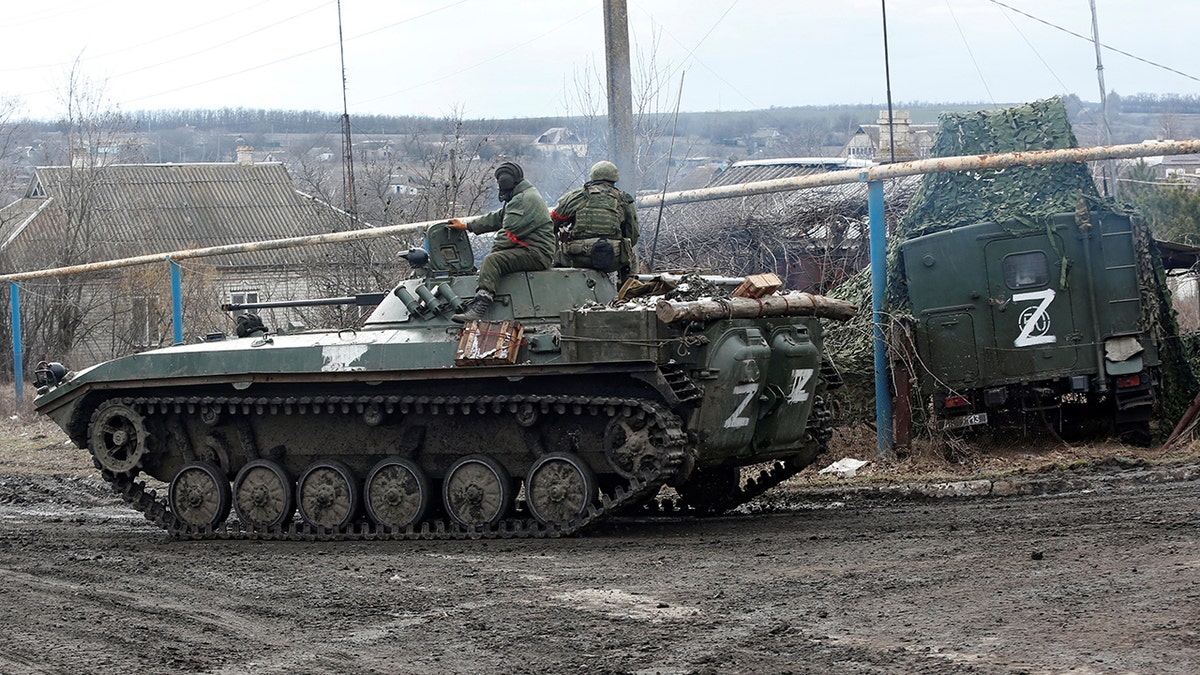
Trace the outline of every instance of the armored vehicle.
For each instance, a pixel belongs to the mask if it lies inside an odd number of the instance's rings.
[[[984,222],[907,239],[900,248],[901,271],[916,322],[914,333],[922,390],[930,393],[939,427],[949,429],[985,424],[1041,424],[1044,420],[1060,431],[1090,419],[1109,420],[1126,440],[1148,441],[1148,423],[1152,417],[1161,362],[1147,283],[1153,272],[1139,253],[1149,239],[1129,217],[1106,211],[1055,214],[1041,222]]]
[[[74,372],[59,364],[39,364],[37,408],[65,429],[76,446],[89,450],[101,475],[150,520],[183,537],[423,538],[562,535],[652,501],[665,483],[676,487],[683,507],[699,512],[721,511],[748,499],[811,463],[831,435],[822,393],[836,381],[836,371],[822,355],[820,309],[827,299],[796,293],[752,299],[722,298],[614,304],[618,292],[608,276],[593,269],[556,269],[505,276],[485,320],[459,325],[449,319],[475,291],[476,273],[467,235],[437,224],[427,231],[425,247],[406,253],[415,273],[384,296],[360,328],[288,333],[245,322],[243,334],[139,353]],[[137,478],[143,474],[168,484],[165,499]],[[742,482],[741,467],[767,464],[758,477]]]

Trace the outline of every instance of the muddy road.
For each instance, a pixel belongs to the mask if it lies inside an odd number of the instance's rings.
[[[1200,481],[1110,484],[1050,496],[956,499],[840,499],[798,491],[777,498],[767,512],[671,522],[624,522],[566,540],[322,543],[170,540],[87,478],[0,478],[0,673],[469,673],[558,672],[666,673],[787,672],[814,673],[1200,673]]]

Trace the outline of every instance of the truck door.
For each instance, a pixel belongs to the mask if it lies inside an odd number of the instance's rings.
[[[975,337],[975,328],[971,313],[950,311],[930,314],[925,321],[925,353],[930,354],[925,366],[936,381],[951,389],[977,387],[979,376]]]
[[[998,372],[1007,376],[1022,376],[1072,368],[1075,364],[1078,338],[1070,293],[1059,286],[1063,244],[1061,237],[1054,235],[997,240],[987,243],[985,252],[995,344],[991,354]]]

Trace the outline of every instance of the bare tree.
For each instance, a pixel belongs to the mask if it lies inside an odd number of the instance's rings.
[[[672,94],[669,78],[672,71],[670,64],[660,64],[658,57],[662,29],[654,28],[647,44],[636,46],[638,67],[632,74],[633,114],[636,133],[634,158],[638,176],[622,177],[622,187],[632,193],[646,185],[661,185],[661,179],[649,177],[660,168],[665,171],[657,143],[669,129]],[[564,89],[565,116],[580,118],[580,127],[574,130],[588,145],[587,156],[567,158],[568,164],[562,168],[573,175],[572,183],[579,183],[593,162],[607,157],[611,141],[605,115],[607,108],[603,93],[607,90],[603,71],[589,60],[574,73],[572,86]]]
[[[440,136],[431,139],[414,130],[402,149],[406,161],[399,161],[391,151],[368,153],[362,149],[356,159],[356,214],[345,214],[341,222],[330,222],[334,228],[351,229],[440,219],[479,212],[486,203],[492,184],[492,163],[497,160],[486,135],[468,134],[460,110],[444,118],[444,129]],[[308,285],[313,292],[323,297],[343,297],[392,287],[403,268],[396,255],[420,242],[415,236],[400,236],[312,248],[308,264]],[[337,197],[339,180],[328,161],[323,161],[313,149],[321,147],[316,139],[310,147],[298,153],[293,171],[300,189],[330,204]],[[352,305],[332,305],[297,311],[306,323],[325,326],[357,326],[365,316],[362,308]],[[494,158],[490,164],[482,156]]]
[[[1159,137],[1165,140],[1172,140],[1181,137],[1181,121],[1179,115],[1171,112],[1165,112],[1160,115],[1158,122],[1158,127]]]
[[[17,178],[19,174],[18,168],[13,159],[16,152],[15,142],[18,126],[11,121],[19,106],[16,99],[0,99],[0,187],[0,194],[10,198],[18,194]],[[8,314],[10,303],[6,302],[0,314],[0,344],[11,344],[12,335],[11,328],[11,318]],[[0,375],[5,379],[12,379],[12,361],[0,358]],[[0,252],[0,269],[11,269],[2,252]],[[8,223],[0,212],[0,230],[6,231]],[[7,299],[8,287],[3,296]],[[4,203],[10,201],[5,198]]]
[[[113,295],[107,318],[112,322],[111,330],[94,332],[107,336],[110,342],[99,351],[103,358],[114,357],[169,345],[174,342],[174,317],[170,276],[161,265],[142,265],[125,269],[117,275],[115,286],[119,292]],[[226,329],[230,319],[219,308],[215,268],[202,260],[191,260],[181,275],[181,306],[183,325],[193,332],[216,332]],[[193,336],[184,335],[185,342]]]
[[[790,287],[823,294],[863,268],[868,256],[868,237],[866,191],[862,185],[847,185],[673,206],[664,215],[664,223],[655,252],[657,269],[689,270],[739,275],[775,272],[788,281]],[[911,197],[916,181],[897,180],[887,186],[892,205],[904,205]],[[643,243],[653,236],[643,227]],[[903,206],[893,206],[893,212],[900,212]]]
[[[492,186],[491,166],[480,157],[480,150],[489,144],[487,136],[472,136],[466,133],[461,110],[456,110],[444,119],[445,128],[439,138],[429,141],[415,131],[408,139],[406,154],[413,159],[412,170],[418,182],[413,194],[396,194],[403,217],[410,221],[432,220],[478,212],[485,205]]]
[[[0,100],[0,194],[5,198],[3,203],[7,204],[10,198],[17,195],[20,186],[16,184],[20,175],[20,167],[18,163],[18,154],[17,141],[20,125],[14,122],[15,115],[19,109],[19,103],[16,99],[4,98]]]
[[[102,86],[89,81],[83,74],[77,61],[69,73],[62,99],[66,111],[60,122],[66,147],[59,150],[69,158],[69,169],[62,183],[54,186],[54,201],[44,215],[53,220],[54,245],[41,252],[48,268],[89,262],[100,239],[100,214],[98,208],[98,188],[103,184],[105,165],[136,159],[139,155],[138,146],[129,133],[124,116],[109,106]],[[105,309],[112,300],[104,293],[88,293],[89,280],[81,276],[59,276],[31,288],[23,315],[29,318],[23,327],[29,354],[39,357],[67,355],[90,332],[92,322],[111,316]]]

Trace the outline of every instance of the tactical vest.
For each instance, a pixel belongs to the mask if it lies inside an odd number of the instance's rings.
[[[560,236],[560,242],[554,261],[555,266],[572,267],[589,267],[610,273],[630,264],[633,255],[631,242],[622,236],[621,226],[624,218],[622,192],[604,181],[587,184],[564,205],[563,214],[573,217],[573,222]]]
[[[571,239],[607,238],[618,240],[621,236],[621,225],[624,215],[621,202],[621,192],[613,186],[603,183],[595,183],[584,186],[584,200],[575,213],[574,225],[571,231]]]

